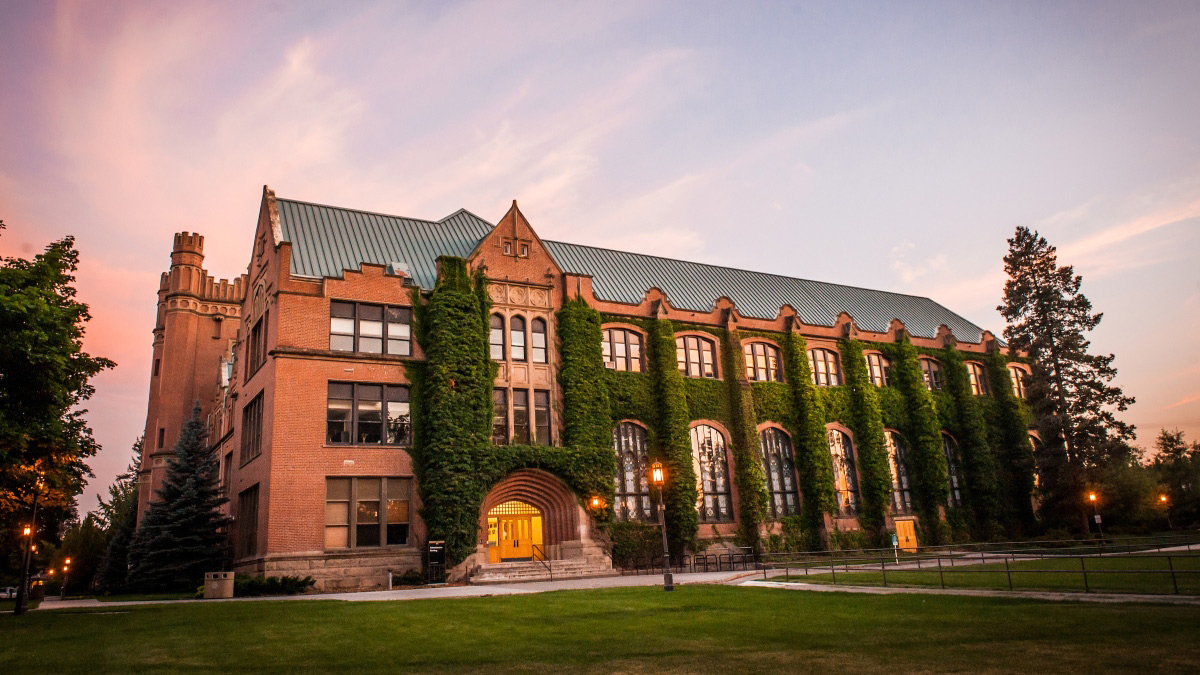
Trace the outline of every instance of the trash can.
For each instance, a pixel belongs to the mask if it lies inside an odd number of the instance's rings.
[[[234,572],[211,572],[205,573],[204,592],[204,599],[213,599],[232,598],[234,594]]]

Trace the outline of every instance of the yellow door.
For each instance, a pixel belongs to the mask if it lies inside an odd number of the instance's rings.
[[[499,554],[500,560],[527,560],[533,558],[532,517],[527,515],[503,515],[498,517],[498,534]]]
[[[910,520],[899,520],[895,522],[899,548],[910,553],[916,553],[918,545],[914,521]]]

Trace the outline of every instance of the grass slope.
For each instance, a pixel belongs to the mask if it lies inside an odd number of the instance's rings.
[[[670,595],[654,588],[627,588],[471,599],[349,603],[334,601],[250,602],[107,608],[103,611],[36,612],[21,618],[0,616],[0,672],[258,671],[341,670],[370,671],[613,671],[900,672],[927,671],[990,672],[1082,672],[1155,669],[1188,673],[1200,668],[1200,607],[1058,603],[1005,599],[926,596],[872,596],[713,586],[683,586]]]

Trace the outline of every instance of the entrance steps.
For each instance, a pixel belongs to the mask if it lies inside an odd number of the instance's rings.
[[[470,578],[470,584],[490,584],[589,578],[617,575],[607,559],[599,560],[584,558],[578,559],[550,560],[545,562],[531,561],[486,564],[479,567]]]

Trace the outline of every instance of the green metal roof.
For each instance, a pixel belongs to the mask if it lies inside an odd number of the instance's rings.
[[[560,242],[543,241],[564,272],[592,276],[595,296],[607,301],[638,304],[652,286],[662,290],[676,309],[710,312],[717,297],[729,297],[743,316],[774,320],[783,304],[792,306],[807,324],[833,326],[840,312],[847,312],[862,330],[886,332],[893,318],[901,320],[913,335],[932,338],[943,323],[962,341],[979,342],[983,331],[978,326],[928,298],[815,281]],[[431,289],[436,281],[436,259],[441,255],[467,257],[494,226],[464,209],[438,221],[427,221],[278,199],[282,237],[293,244],[292,274],[311,277],[340,277],[345,269],[358,270],[362,263],[406,263],[416,285]]]

